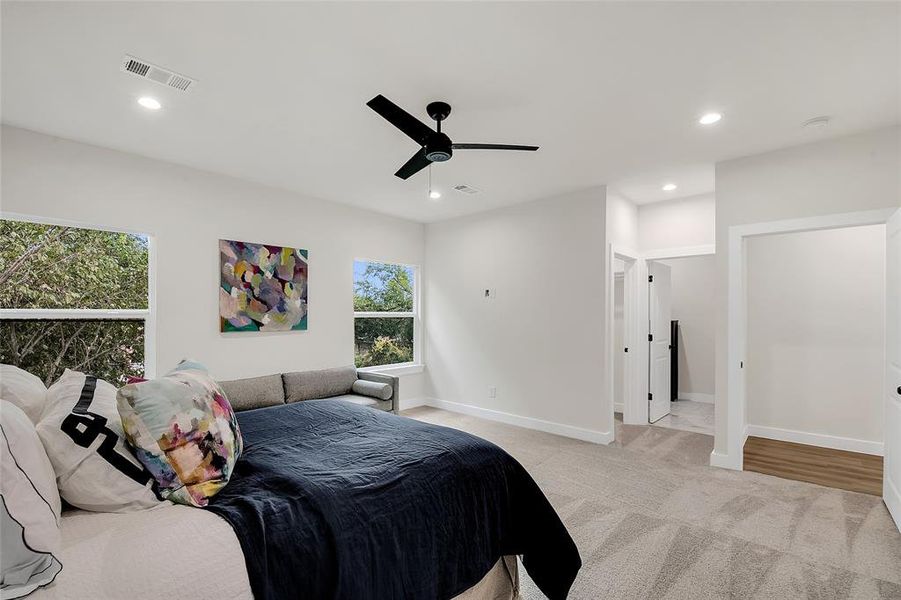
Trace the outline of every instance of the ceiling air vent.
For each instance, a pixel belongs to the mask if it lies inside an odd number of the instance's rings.
[[[452,188],[459,192],[471,195],[476,194],[480,192],[480,190],[470,186],[463,184],[459,184],[461,185],[457,185]]]
[[[121,66],[121,70],[142,78],[151,80],[162,85],[184,91],[191,90],[196,83],[196,80],[186,76],[129,55],[125,55]]]

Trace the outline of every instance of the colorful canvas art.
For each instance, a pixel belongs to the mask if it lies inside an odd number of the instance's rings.
[[[282,331],[307,330],[308,250],[228,240],[220,240],[220,284],[219,295],[220,317],[220,332],[249,331]]]

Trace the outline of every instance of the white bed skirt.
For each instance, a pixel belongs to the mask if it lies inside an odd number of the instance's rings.
[[[120,514],[88,512],[77,510],[64,513],[62,520],[62,548],[59,558],[64,567],[52,585],[38,590],[28,597],[33,600],[67,600],[89,598],[96,600],[155,600],[175,596],[195,599],[253,600],[242,551],[233,529],[223,519],[208,511],[168,503],[152,510]],[[516,557],[503,557],[477,585],[458,596],[453,600],[510,600],[518,598],[519,584]]]

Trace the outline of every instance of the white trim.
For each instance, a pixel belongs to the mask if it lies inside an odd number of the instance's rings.
[[[50,217],[39,216],[13,212],[0,211],[0,219],[7,220],[28,222],[37,224],[79,228],[117,233],[124,233],[149,237],[153,236],[145,230],[134,229],[126,227],[103,225],[88,222]]]
[[[429,405],[431,399],[427,397],[414,397],[416,398],[402,399],[399,400],[399,412],[410,409]]]
[[[618,413],[623,414],[624,408],[624,404],[620,402],[614,402],[614,413]]]
[[[742,470],[742,466],[741,462],[736,462],[734,456],[720,453],[714,450],[710,456],[710,466],[734,470]]]
[[[0,319],[76,319],[109,320],[123,319],[134,320],[146,320],[150,315],[150,309],[121,309],[115,310],[93,309],[14,309],[2,308],[0,312]]]
[[[716,460],[742,468],[744,438],[747,430],[744,369],[740,366],[745,359],[747,332],[746,279],[746,259],[745,254],[746,238],[765,235],[865,226],[886,223],[897,209],[887,208],[875,210],[833,214],[811,217],[732,226],[728,228],[727,338],[726,361],[727,369],[726,396],[727,418],[725,444],[719,439],[715,440],[716,447],[726,447],[726,458]],[[719,410],[716,416],[717,420],[723,418]],[[711,465],[715,458],[712,453]]]
[[[541,431],[566,437],[599,444],[608,444],[614,441],[613,431],[601,432],[564,424],[526,417],[461,403],[442,400],[433,398],[428,400],[427,405],[432,407],[520,427]]]
[[[385,312],[373,311],[366,312],[361,310],[360,312],[354,312],[354,318],[416,318],[416,312],[397,312],[383,311]]]
[[[680,247],[651,250],[644,253],[641,257],[645,260],[660,260],[700,256],[711,255],[715,255],[715,244]]]
[[[715,404],[715,395],[707,393],[697,393],[679,392],[676,397],[680,400],[684,400],[704,403]]]
[[[748,425],[747,429],[748,435],[767,439],[791,442],[832,449],[882,456],[884,449],[883,443],[879,442],[807,432],[764,426]]]
[[[425,370],[423,364],[412,362],[414,363],[402,363],[391,365],[364,367],[357,370],[364,372],[381,373],[394,376],[403,376],[421,373]]]
[[[158,328],[157,323],[157,278],[156,274],[158,262],[158,248],[155,236],[147,234],[148,248],[148,313],[145,320],[144,331],[145,336],[144,357],[145,378],[152,379],[156,377],[158,360],[157,351]]]
[[[733,226],[729,228],[730,234],[734,233],[739,236],[743,237],[833,229],[838,229],[871,225],[884,224],[897,209],[893,208],[826,215],[812,217]]]

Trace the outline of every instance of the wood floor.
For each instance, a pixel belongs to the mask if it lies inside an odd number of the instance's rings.
[[[883,457],[818,447],[795,443],[772,440],[752,436],[747,439],[744,448],[744,469],[788,479],[803,481],[830,487],[882,496]]]

